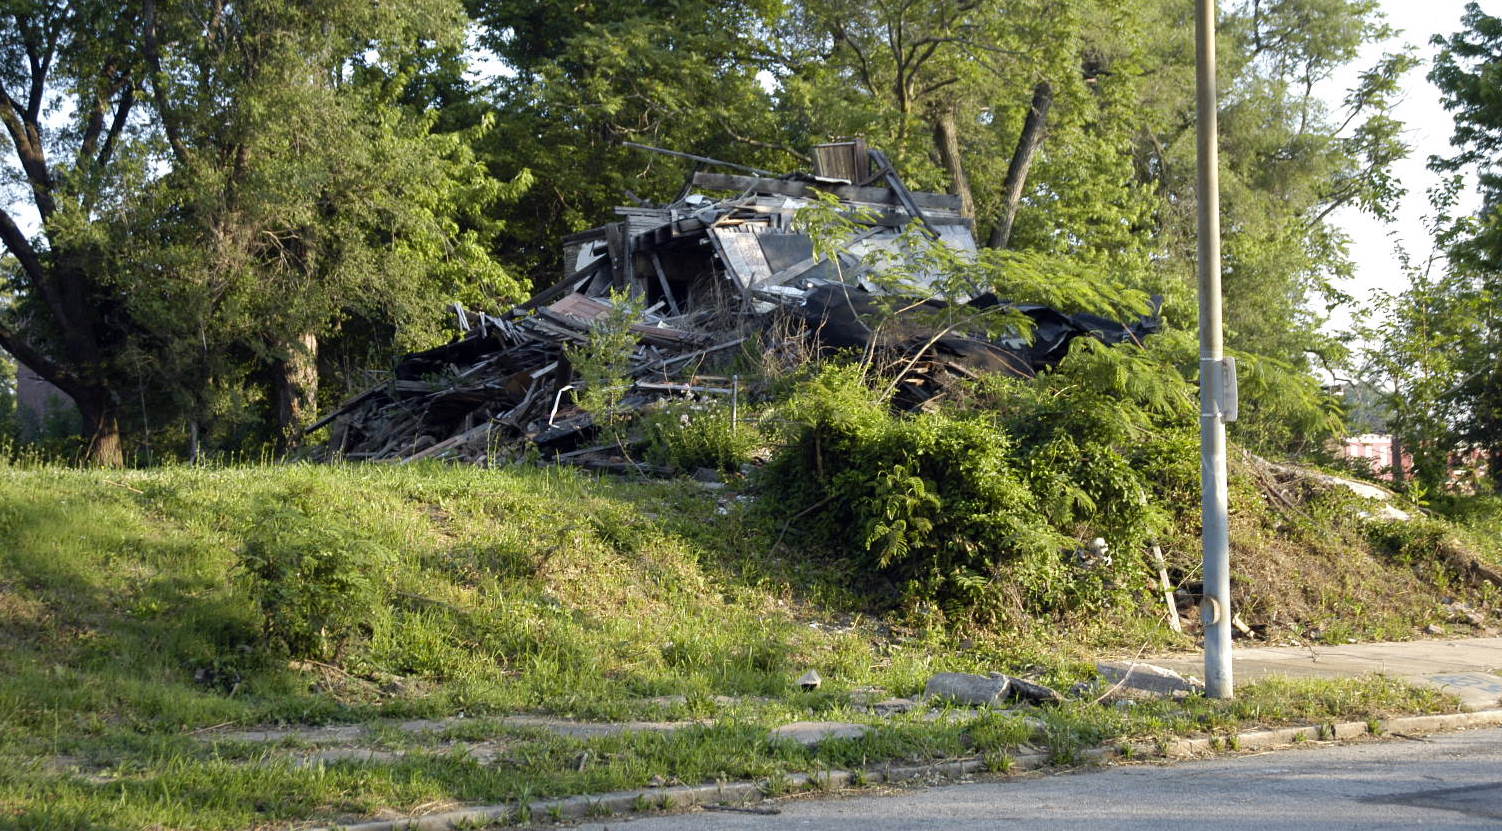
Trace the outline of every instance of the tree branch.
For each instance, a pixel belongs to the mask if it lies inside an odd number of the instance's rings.
[[[918,92],[916,97],[921,98],[925,97],[934,92],[945,87],[958,82],[960,78],[954,77],[953,77],[931,84]]]
[[[74,386],[74,377],[60,365],[40,351],[14,331],[0,323],[0,346],[20,362],[69,394]]]
[[[117,107],[115,115],[108,133],[95,161],[97,167],[102,168],[108,164],[111,158],[114,147],[127,122],[129,113],[133,106],[135,99],[135,85],[128,81],[121,94],[121,101]]]
[[[867,92],[875,96],[878,92],[871,74],[869,61],[865,52],[857,41],[849,35],[842,25],[835,23],[833,26],[835,34],[839,41],[848,45],[855,55],[857,60],[859,73]]]
[[[0,122],[4,123],[16,149],[18,158],[31,186],[35,205],[44,222],[51,216],[55,208],[55,202],[51,193],[52,183],[41,144],[40,130],[36,123],[22,119],[25,108],[10,95],[0,83]]]
[[[45,269],[36,251],[9,213],[0,207],[0,240],[18,261],[33,286],[40,288],[45,282]]]
[[[58,325],[67,335],[73,319],[56,282],[48,278],[48,271],[35,248],[25,236],[9,213],[0,208],[0,241],[18,260],[32,289],[36,291],[51,312]]]
[[[809,156],[784,143],[763,141],[739,134],[731,126],[727,120],[720,117],[719,121],[722,129],[728,137],[737,142],[766,149],[775,150],[788,154],[806,163],[812,161]]]
[[[988,247],[995,249],[1005,248],[1009,244],[1012,228],[1025,187],[1028,171],[1044,135],[1047,118],[1054,96],[1052,85],[1046,80],[1037,85],[1012,159],[1003,186],[1003,207],[987,243]]]
[[[144,32],[145,55],[148,63],[151,91],[170,146],[180,162],[187,163],[191,158],[186,144],[182,140],[180,127],[170,108],[165,85],[167,80],[161,65],[158,26],[155,0],[145,0],[143,8],[145,21]]]
[[[22,34],[23,47],[27,57],[30,77],[27,102],[25,108],[25,117],[28,123],[35,123],[39,120],[44,94],[45,80],[51,61],[54,43],[48,42],[44,48],[38,41],[35,30],[29,24],[29,16],[17,16],[17,22]]]
[[[94,104],[90,112],[80,141],[79,160],[81,162],[95,155],[98,141],[104,129],[106,115],[110,109],[110,99],[120,90],[121,84],[118,80],[111,86],[103,91],[96,89]],[[107,78],[114,78],[117,68],[112,64],[107,64],[101,75]]]

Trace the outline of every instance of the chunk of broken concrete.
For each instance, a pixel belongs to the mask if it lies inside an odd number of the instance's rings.
[[[1165,695],[1197,692],[1199,687],[1175,671],[1155,665],[1137,662],[1103,662],[1097,662],[1097,671],[1119,691]]]
[[[1020,678],[1006,675],[1001,673],[991,672],[988,677],[995,679],[1005,679],[1008,683],[1008,693],[1015,698],[1037,704],[1062,702],[1065,697],[1052,688]]]
[[[913,700],[908,698],[890,698],[870,705],[870,709],[878,715],[885,716],[909,712],[917,706]]]
[[[791,739],[807,746],[812,746],[827,739],[838,739],[861,738],[871,731],[871,727],[866,725],[838,722],[795,722],[775,728],[772,732],[773,738]]]
[[[1466,604],[1459,602],[1453,602],[1448,605],[1452,622],[1468,624],[1476,628],[1484,628],[1486,623],[1485,616]]]
[[[818,688],[822,684],[822,679],[816,670],[811,669],[799,678],[796,683],[805,690],[813,690]]]
[[[1006,696],[1011,679],[1004,675],[998,678],[965,673],[939,673],[929,679],[925,687],[924,697],[944,699],[958,703],[976,705],[991,705],[999,703]]]

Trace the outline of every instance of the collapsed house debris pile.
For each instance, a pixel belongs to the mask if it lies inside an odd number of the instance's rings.
[[[629,328],[636,337],[626,372],[631,383],[619,407],[636,410],[666,398],[740,396],[738,379],[713,372],[745,351],[777,348],[776,330],[827,348],[867,347],[873,335],[865,322],[884,290],[872,269],[904,256],[903,233],[913,222],[930,240],[968,258],[977,255],[970,220],[961,216],[957,196],[908,191],[885,156],[857,141],[817,147],[815,175],[734,175],[696,170],[683,196],[669,205],[617,208],[618,221],[564,238],[565,278],[500,316],[454,308],[463,334],[449,344],[400,358],[389,380],[351,399],[309,428],[332,427],[321,458],[408,461],[435,457],[483,463],[503,447],[533,445],[547,458],[602,469],[634,467],[614,444],[597,444],[593,418],[573,400],[583,385],[569,357],[613,311],[614,298],[629,296],[641,311]],[[896,402],[911,409],[942,396],[954,382],[997,371],[1027,377],[1061,359],[1071,339],[1086,333],[1112,344],[1158,331],[1156,317],[1126,324],[1086,315],[1066,315],[1043,306],[1010,306],[1034,320],[1033,337],[989,340],[957,332],[905,331],[896,340],[888,333],[881,348],[911,353]],[[813,203],[816,192],[831,194],[859,229],[833,259],[816,256],[812,238],[793,224],[796,213]],[[938,277],[919,267],[906,269],[907,292],[927,295]],[[967,299],[976,310],[1004,304],[992,295]],[[919,297],[922,307],[944,308],[944,301]],[[715,199],[695,189],[732,193]],[[733,167],[714,160],[690,157],[701,163]]]

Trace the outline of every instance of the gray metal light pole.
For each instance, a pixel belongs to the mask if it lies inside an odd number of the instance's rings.
[[[1204,623],[1206,692],[1212,699],[1233,697],[1229,571],[1228,505],[1225,420],[1235,418],[1234,365],[1228,366],[1223,353],[1218,173],[1218,135],[1215,32],[1217,12],[1217,0],[1196,0],[1197,68],[1197,137],[1198,267],[1199,299],[1203,584],[1202,619]]]

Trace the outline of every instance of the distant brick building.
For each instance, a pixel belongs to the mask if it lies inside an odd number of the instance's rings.
[[[1365,434],[1346,438],[1338,450],[1341,458],[1366,460],[1378,477],[1393,481],[1393,436],[1380,434]],[[1451,454],[1448,461],[1449,473],[1448,486],[1452,488],[1466,488],[1479,475],[1485,473],[1487,466],[1487,456],[1479,447],[1465,451],[1459,451]],[[1403,470],[1406,478],[1411,476],[1413,469],[1413,457],[1405,452],[1403,456]]]
[[[1393,436],[1378,434],[1364,434],[1346,438],[1340,448],[1340,454],[1343,458],[1366,460],[1377,475],[1388,480],[1393,480]],[[1412,457],[1405,453],[1403,457],[1403,470],[1406,474],[1412,470]]]

